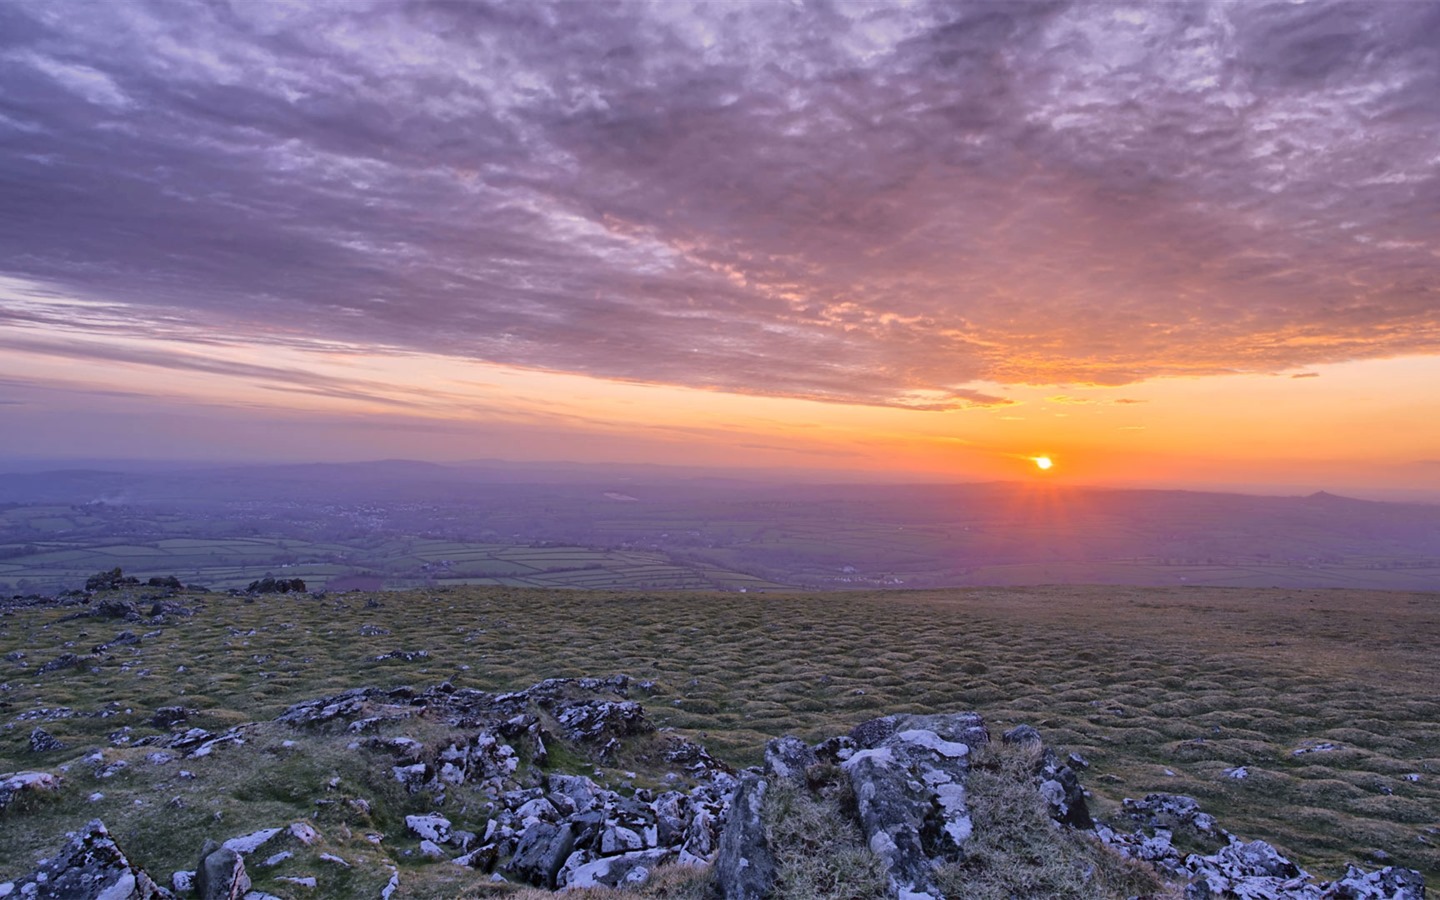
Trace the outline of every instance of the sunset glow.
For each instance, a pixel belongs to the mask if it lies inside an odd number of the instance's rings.
[[[831,15],[787,4],[594,4],[424,5],[136,3],[70,13],[55,4],[18,2],[0,8],[0,29],[18,42],[0,58],[0,419],[0,458],[567,460],[790,470],[809,478],[980,481],[1043,475],[1055,483],[1440,497],[1440,227],[1433,200],[1440,173],[1440,74],[1430,62],[1440,25],[1429,4],[950,4],[840,4]]]

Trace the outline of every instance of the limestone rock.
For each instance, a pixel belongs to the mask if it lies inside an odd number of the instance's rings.
[[[816,751],[802,741],[792,736],[786,736],[768,741],[764,756],[765,773],[769,776],[790,780],[803,781],[807,769],[819,762]]]
[[[54,737],[40,727],[35,727],[29,737],[28,748],[30,753],[41,753],[52,752],[66,749],[67,745]]]
[[[201,852],[194,882],[194,889],[200,900],[241,900],[253,884],[246,872],[242,856],[235,850],[219,846],[214,841],[207,841]]]
[[[427,815],[407,815],[405,820],[407,829],[420,838],[439,843],[447,843],[451,837],[452,822],[439,814],[432,813]]]
[[[76,654],[67,652],[41,665],[36,671],[36,675],[43,675],[69,668],[77,668],[81,666],[87,661],[88,657],[81,657]]]
[[[532,885],[554,889],[557,874],[574,847],[574,830],[569,824],[559,825],[542,821],[535,821],[521,834],[512,857],[505,871]]]
[[[70,834],[69,841],[59,853],[43,862],[34,873],[2,887],[9,887],[13,895],[31,900],[149,900],[174,897],[170,891],[158,885],[142,870],[130,863],[99,820],[92,820],[83,830]]]
[[[597,859],[571,868],[568,864],[560,879],[560,885],[567,888],[622,887],[635,887],[645,883],[653,871],[673,857],[673,851],[662,849],[653,849]]]
[[[1424,878],[1417,870],[1388,867],[1369,873],[1351,864],[1343,877],[1331,884],[1321,895],[1324,900],[1395,900],[1424,900],[1426,894]]]
[[[716,878],[725,900],[760,900],[771,892],[776,878],[776,866],[767,842],[762,815],[767,782],[758,775],[750,774],[742,777],[731,802],[719,843],[719,853],[715,863]]]

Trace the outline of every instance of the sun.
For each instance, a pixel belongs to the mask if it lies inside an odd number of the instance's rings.
[[[1054,464],[1052,459],[1047,456],[1036,456],[1030,458],[1036,467],[1042,471],[1047,471],[1051,469]]]

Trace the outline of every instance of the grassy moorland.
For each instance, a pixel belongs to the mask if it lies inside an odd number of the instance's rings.
[[[135,738],[161,731],[147,722],[158,707],[180,705],[199,710],[190,724],[211,728],[271,719],[292,702],[363,685],[428,685],[447,679],[461,687],[510,690],[547,677],[624,672],[657,682],[654,696],[640,698],[658,723],[674,727],[736,765],[757,762],[766,739],[790,732],[814,741],[886,713],[978,710],[996,731],[1024,721],[1092,764],[1081,776],[1101,807],[1155,790],[1191,794],[1238,835],[1269,840],[1321,877],[1338,875],[1347,860],[1368,861],[1378,851],[1435,879],[1440,865],[1440,595],[1386,592],[1194,588],[1062,587],[809,595],[614,593],[452,587],[420,592],[242,599],[218,594],[177,596],[197,614],[156,626],[70,616],[76,608],[10,610],[0,616],[0,772],[75,764],[126,725]],[[188,866],[203,834],[224,837],[313,812],[312,795],[285,780],[345,769],[343,747],[319,748],[308,763],[279,751],[282,735],[261,730],[254,743],[276,749],[271,771],[236,769],[239,753],[186,762],[198,779],[184,785],[139,764],[103,783],[76,766],[60,796],[25,812],[0,814],[0,876],[18,874],[64,830],[97,816],[137,841],[133,856],[162,876]],[[66,652],[84,654],[122,628],[146,633],[138,644],[111,648],[76,667],[38,674],[38,667]],[[37,723],[70,748],[35,755],[26,744]],[[391,650],[427,650],[424,658],[376,660]],[[183,813],[161,801],[187,791]],[[1243,781],[1225,774],[1243,765]]]

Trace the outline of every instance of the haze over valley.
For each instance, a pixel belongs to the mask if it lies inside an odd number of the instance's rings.
[[[655,467],[555,466],[493,463],[448,466],[391,460],[366,464],[73,470],[0,474],[0,593],[51,592],[80,587],[88,574],[118,566],[138,576],[169,576],[215,588],[238,588],[266,575],[302,578],[315,588],[488,584],[537,587],[775,589],[923,588],[994,584],[1119,584],[1434,589],[1440,585],[1440,505],[1367,501],[1320,492],[1302,496],[1262,496],[1178,491],[1097,489],[1030,483],[955,484],[804,483]]]

